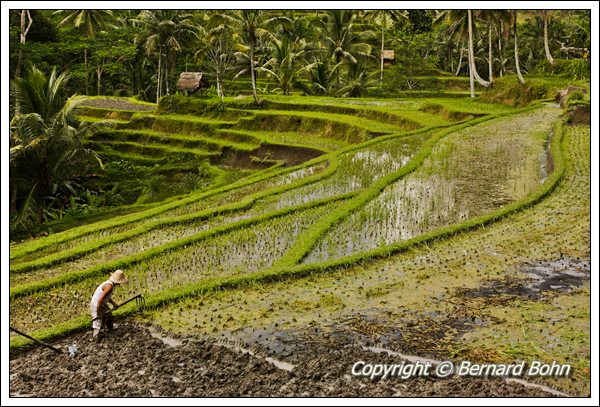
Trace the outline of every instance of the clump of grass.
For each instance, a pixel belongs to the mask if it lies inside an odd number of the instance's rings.
[[[530,79],[523,85],[513,77],[498,78],[495,82],[493,86],[484,90],[479,99],[485,102],[500,103],[518,107],[523,107],[528,105],[533,101],[551,98],[553,95],[553,90],[551,86],[544,82]]]

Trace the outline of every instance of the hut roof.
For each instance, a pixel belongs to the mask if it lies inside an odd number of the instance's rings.
[[[383,53],[383,59],[386,60],[394,60],[395,58],[394,54],[394,50],[384,50]]]
[[[207,84],[202,72],[182,72],[177,83],[177,90],[185,90],[193,92]]]

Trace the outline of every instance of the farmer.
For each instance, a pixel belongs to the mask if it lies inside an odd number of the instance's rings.
[[[109,278],[109,279],[98,286],[93,295],[90,304],[93,321],[92,320],[93,334],[93,339],[97,342],[99,342],[101,338],[100,333],[101,329],[105,327],[109,330],[112,330],[113,326],[111,313],[106,314],[108,301],[114,306],[111,311],[118,308],[118,304],[114,302],[111,298],[113,294],[115,286],[126,283],[127,280],[122,270],[116,270]]]

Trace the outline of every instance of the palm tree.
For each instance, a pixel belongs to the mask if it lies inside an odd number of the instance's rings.
[[[498,23],[510,23],[510,12],[503,10],[480,10],[480,16],[488,23],[488,60],[489,82],[492,83],[494,79],[493,76],[493,46],[492,48],[493,30],[494,26]],[[498,28],[499,33],[501,28]]]
[[[262,10],[233,10],[219,15],[225,24],[228,24],[236,30],[241,36],[242,43],[238,44],[239,49],[237,56],[241,59],[246,60],[247,67],[239,72],[236,76],[236,78],[248,72],[250,73],[252,87],[253,97],[256,104],[261,104],[257,94],[256,79],[256,53],[257,47],[262,40],[266,38],[270,39],[274,37],[272,32],[267,28],[272,24],[286,18],[281,16],[266,18]]]
[[[321,20],[322,41],[324,42],[324,51],[329,58],[337,65],[345,61],[356,65],[358,57],[371,57],[372,46],[362,41],[375,37],[375,33],[371,31],[363,31],[357,34],[354,28],[354,22],[356,18],[356,14],[351,10],[328,10]],[[338,89],[340,85],[340,73],[338,68],[336,71],[336,80]]]
[[[143,44],[148,55],[157,52],[158,58],[156,99],[157,103],[163,94],[162,89],[162,83],[164,78],[166,89],[166,94],[170,94],[169,81],[169,65],[175,67],[175,61],[176,53],[180,51],[185,43],[193,39],[198,39],[200,28],[193,20],[193,16],[189,14],[183,14],[178,10],[142,10],[135,22],[143,25],[144,29],[135,39],[136,44]],[[167,63],[162,64],[163,52],[167,59]]]
[[[366,61],[366,58],[360,58],[356,64],[350,64],[344,81],[344,85],[338,91],[338,95],[345,97],[360,97],[364,91],[374,88],[372,78],[377,72],[373,72],[369,74],[363,66]]]
[[[37,207],[40,220],[44,207],[43,201],[47,197],[63,191],[74,192],[72,181],[95,163],[102,165],[96,154],[91,150],[84,148],[84,137],[100,124],[79,124],[72,118],[77,102],[69,101],[65,104],[62,95],[64,87],[70,76],[66,73],[57,75],[55,67],[48,76],[34,66],[28,69],[24,78],[17,78],[11,82],[11,92],[21,107],[21,114],[15,116],[10,125],[10,167],[11,203],[11,225],[18,223],[24,225],[32,208]],[[21,200],[18,206],[19,190],[21,190]]]
[[[475,79],[476,81],[483,86],[488,87],[490,83],[481,78],[476,69],[474,48],[473,39],[476,29],[473,21],[472,10],[445,10],[436,17],[435,24],[445,19],[450,25],[448,29],[452,36],[456,36],[462,39],[466,38],[468,43],[468,60],[471,97],[475,97],[474,84]]]
[[[513,10],[511,13],[511,17],[513,27],[514,43],[514,47],[515,67],[519,82],[520,81],[523,85],[525,83],[525,79],[524,79],[520,70],[519,58],[518,49],[518,40],[517,17],[517,10]]]
[[[340,68],[341,62],[333,66],[329,65],[329,59],[321,60],[313,57],[313,61],[309,64],[303,67],[303,71],[308,72],[310,86],[304,89],[306,93],[313,95],[326,96],[331,95],[335,84],[334,80],[337,76],[337,72]]]
[[[217,92],[222,101],[224,100],[224,93],[223,84],[225,75],[232,67],[235,61],[234,54],[234,36],[228,26],[221,24],[207,31],[205,38],[207,42],[206,47],[196,52],[195,57],[199,60],[206,71],[211,71],[215,75]]]
[[[510,11],[506,10],[507,20],[501,19],[499,20],[498,31],[498,58],[496,58],[500,66],[499,69],[499,76],[501,77],[505,74],[506,66],[508,59],[504,54],[503,39],[506,41],[508,40],[510,28],[511,15]]]
[[[380,64],[380,86],[382,85],[383,79],[384,60],[385,38],[385,32],[388,22],[392,22],[396,21],[407,20],[407,15],[399,10],[394,10],[380,9],[378,10],[368,10],[366,14],[367,14],[367,18],[371,21],[375,21],[381,28],[381,41]]]
[[[544,46],[546,57],[548,62],[552,65],[556,64],[550,52],[548,36],[548,22],[552,15],[552,10],[538,10],[538,14],[541,19],[543,24],[544,35]]]
[[[456,12],[452,13],[452,10],[445,10],[440,12],[439,11],[433,22],[433,26],[439,26],[445,23],[449,24],[447,31],[451,39],[455,40],[457,45],[460,44],[460,48],[458,66],[454,76],[459,75],[462,64],[464,49],[464,44],[468,37],[468,30],[465,16]]]
[[[469,48],[469,62],[471,69],[472,75],[477,81],[477,82],[486,87],[490,86],[490,82],[486,81],[480,77],[477,71],[475,63],[474,47],[473,40],[473,25],[474,27],[473,18],[473,14],[472,10],[467,10],[468,23],[469,43],[468,42]]]
[[[106,18],[113,15],[111,10],[101,10],[88,9],[84,10],[59,10],[54,13],[61,14],[69,14],[57,25],[60,27],[72,23],[75,28],[78,29],[83,30],[83,34],[88,38],[95,38],[97,30],[106,26]],[[86,95],[89,94],[89,83],[87,46],[84,49],[84,58],[85,80]]]
[[[277,79],[284,95],[289,95],[290,88],[296,76],[302,72],[303,68],[297,69],[298,62],[303,61],[306,51],[307,53],[305,40],[292,41],[286,35],[281,39],[271,38],[271,58],[261,67],[256,69],[270,74]]]

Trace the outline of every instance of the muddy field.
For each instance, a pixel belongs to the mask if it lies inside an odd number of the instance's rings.
[[[479,397],[547,397],[555,395],[543,389],[531,387],[497,378],[475,379],[463,379],[413,378],[405,380],[395,377],[379,380],[351,376],[351,368],[354,363],[361,360],[371,363],[397,364],[403,361],[400,357],[363,348],[359,345],[344,344],[326,340],[310,345],[311,352],[307,352],[294,364],[262,356],[259,350],[249,350],[236,345],[185,337],[165,337],[153,327],[131,323],[123,323],[101,344],[90,342],[90,332],[79,333],[55,342],[54,345],[65,351],[60,356],[48,349],[39,348],[14,356],[10,362],[10,391],[12,396],[71,397],[93,397],[97,396],[182,397],[332,396],[347,397],[363,396],[382,397],[472,396]],[[77,349],[71,357],[68,347]]]

